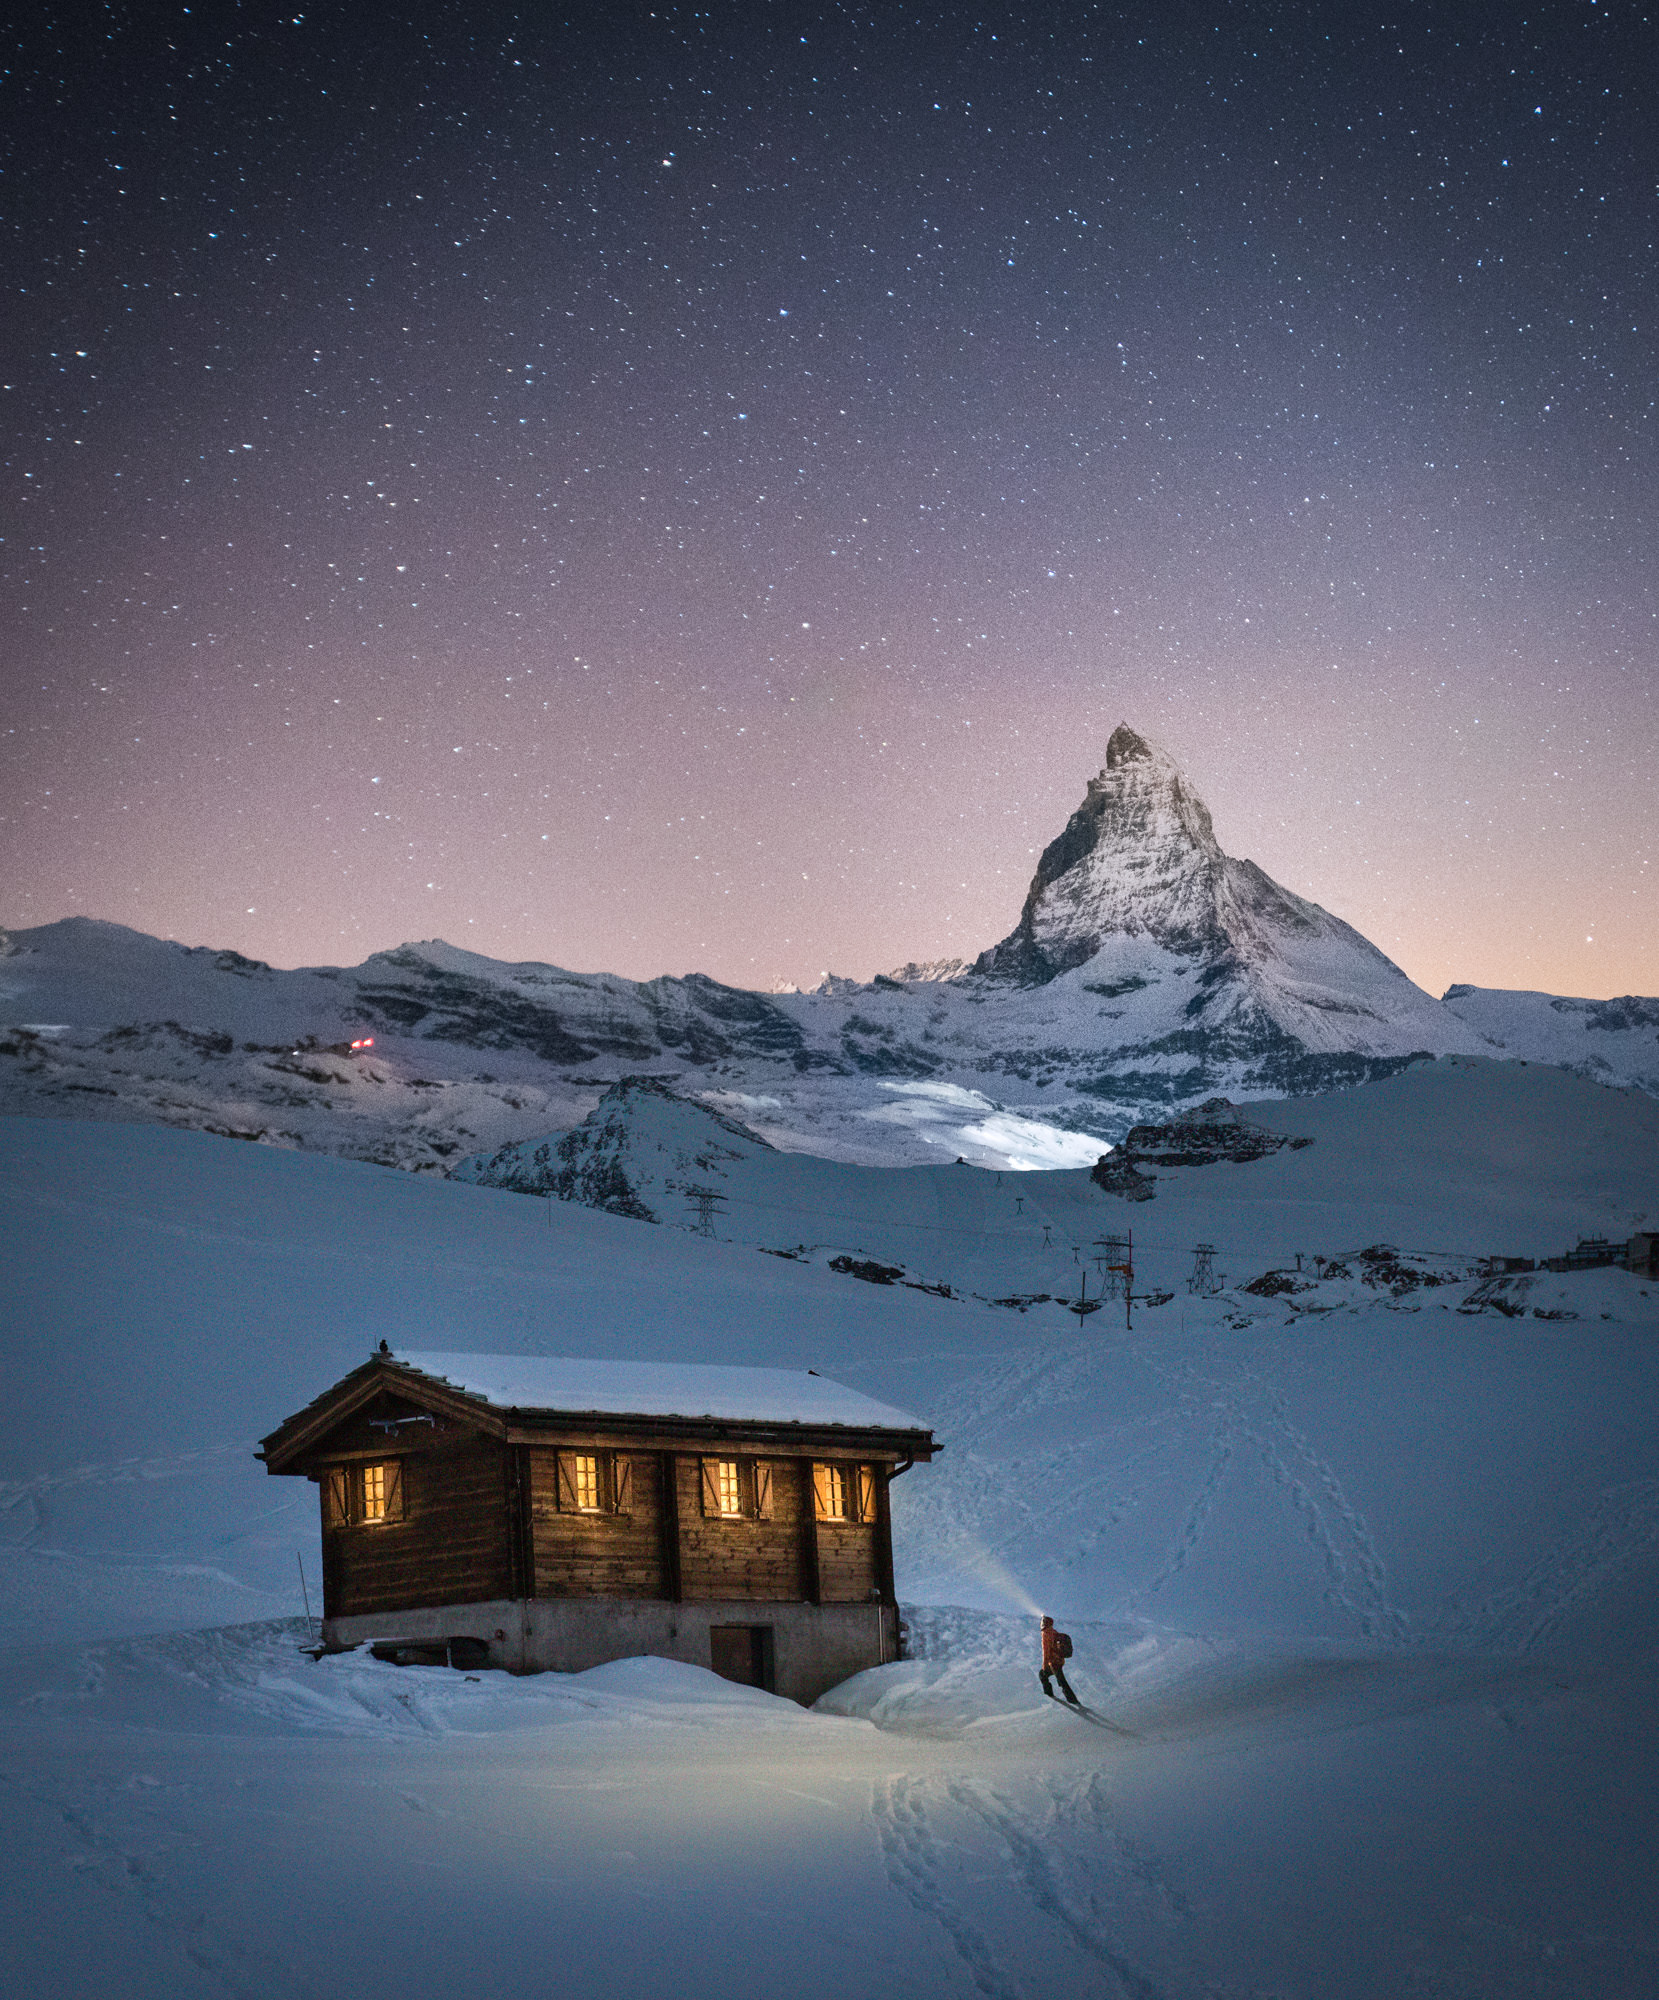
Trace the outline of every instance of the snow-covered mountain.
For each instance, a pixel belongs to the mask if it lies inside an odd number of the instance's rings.
[[[642,981],[490,960],[433,940],[374,955],[358,967],[288,970],[79,918],[0,938],[0,1110],[158,1122],[439,1172],[464,1155],[576,1125],[618,1079],[643,1072],[700,1097],[781,1147],[874,1165],[962,1158],[997,1167],[1084,1166],[1132,1125],[1221,1094],[1237,1100],[1300,1094],[1386,1076],[1422,1054],[1495,1054],[1562,1064],[1659,1093],[1659,1001],[1582,1002],[1454,988],[1437,1002],[1347,924],[1220,850],[1206,809],[1167,751],[1120,725],[1079,809],[1043,855],[1015,930],[976,961],[911,964],[867,983],[831,977],[813,992],[753,993],[695,974]]]
[[[1506,991],[1459,984],[1451,986],[1442,998],[1447,1008],[1480,1034],[1492,1053],[1532,1061],[1553,1063],[1598,1081],[1637,1087],[1659,1097],[1659,999],[1625,996],[1600,1001],[1525,991]]]

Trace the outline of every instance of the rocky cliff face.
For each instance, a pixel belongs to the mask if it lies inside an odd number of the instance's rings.
[[[1059,836],[1043,851],[1016,930],[974,964],[978,975],[1037,986],[1090,961],[1112,940],[1145,936],[1174,951],[1197,955],[1224,946],[1223,889],[1229,864],[1216,842],[1209,813],[1168,754],[1122,724],[1109,738],[1104,768],[1089,782],[1085,797]]]

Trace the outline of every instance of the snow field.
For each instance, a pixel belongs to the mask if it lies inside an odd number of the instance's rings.
[[[1652,1902],[1659,1636],[1659,1289],[1612,1270],[1540,1278],[1521,1318],[1459,1312],[1471,1282],[1380,1292],[1355,1276],[1291,1295],[1176,1296],[1122,1325],[932,1295],[576,1207],[147,1127],[0,1120],[0,1249],[9,1387],[1,1421],[0,1924],[9,1987],[39,1995],[322,1995],[348,1990],[728,1994],[765,1974],[838,1995],[1135,1995],[1135,2000],[1514,1995],[1649,2000],[1659,1956]],[[400,1348],[804,1368],[923,1417],[946,1449],[893,1488],[897,1565],[915,1657],[850,1681],[809,1713],[687,1667],[647,1661],[521,1681],[302,1655],[298,1553],[318,1584],[315,1491],[264,1475],[252,1442],[385,1339]],[[1314,1147],[1243,1166],[1176,1170],[1131,1220],[1208,1226],[1234,1275],[1376,1241],[1374,1201],[1439,1225],[1403,1251],[1546,1250],[1651,1198],[1655,1155],[1622,1096],[1512,1068],[1516,1091],[1492,1107],[1490,1066],[1434,1066],[1360,1094],[1275,1107],[1322,1121]],[[996,1174],[948,1168],[882,1175],[835,1227],[847,1252],[882,1256],[878,1227],[921,1223],[990,1282],[1076,1267],[1061,1219],[1123,1216],[1079,1174],[1019,1178],[1051,1222],[1000,1241]],[[1073,1632],[1072,1681],[1099,1721],[1043,1701],[1034,1674],[1038,1610]]]
[[[518,1987],[599,1996],[623,1978],[648,1992],[727,1992],[762,1964],[836,1993],[1033,1996],[1055,1988],[1102,1996],[1390,1995],[1405,1992],[1638,1996],[1652,1968],[1644,1796],[1655,1775],[1646,1680],[1287,1652],[1276,1658],[1157,1632],[1076,1624],[1078,1690],[1139,1733],[1125,1737],[1036,1693],[1029,1621],[910,1608],[926,1658],[859,1677],[810,1713],[674,1662],[642,1661],[523,1681],[299,1654],[303,1622],[0,1655],[0,1903],[17,1990],[72,1994],[313,1996],[372,1981],[420,1996]]]
[[[1138,1291],[1184,1293],[1199,1241],[1216,1246],[1215,1266],[1238,1286],[1303,1257],[1311,1280],[1315,1255],[1349,1262],[1348,1278],[1290,1307],[1373,1304],[1378,1296],[1352,1258],[1378,1242],[1429,1257],[1438,1276],[1470,1276],[1484,1255],[1555,1256],[1589,1233],[1623,1238],[1659,1209],[1659,1101],[1542,1066],[1453,1056],[1360,1089],[1246,1106],[1250,1124],[1310,1142],[1248,1162],[1157,1169],[1152,1200],[1133,1203],[1100,1191],[1083,1170],[1030,1173],[943,1166],[876,1170],[774,1149],[741,1126],[647,1084],[614,1092],[565,1143],[575,1171],[574,1199],[601,1205],[619,1174],[632,1198],[665,1225],[689,1227],[698,1219],[691,1187],[711,1188],[720,1199],[710,1224],[719,1239],[793,1253],[824,1268],[838,1255],[886,1262],[897,1276],[992,1300],[1101,1291],[1101,1238],[1133,1234]],[[456,1176],[539,1193],[568,1164],[557,1134],[463,1160]],[[1238,1309],[1260,1315],[1272,1309],[1249,1298]]]

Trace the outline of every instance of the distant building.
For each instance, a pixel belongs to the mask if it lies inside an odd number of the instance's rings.
[[[916,1419],[808,1371],[382,1350],[265,1438],[260,1454],[271,1474],[307,1476],[318,1485],[322,1517],[324,1644],[341,1648],[371,1640],[405,1656],[461,1659],[521,1671],[575,1671],[622,1656],[675,1657],[806,1702],[853,1673],[898,1657],[888,1483],[936,1450],[931,1432]]]
[[[1626,1267],[1633,1273],[1652,1278],[1659,1278],[1659,1231],[1638,1231],[1633,1233],[1626,1248]]]
[[[1555,1273],[1608,1267],[1627,1262],[1628,1245],[1599,1237],[1581,1238],[1573,1249],[1558,1257],[1543,1260],[1542,1268]]]

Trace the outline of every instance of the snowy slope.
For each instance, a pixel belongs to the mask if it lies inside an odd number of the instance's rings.
[[[1455,985],[1443,996],[1446,1007],[1482,1035],[1493,1051],[1558,1064],[1603,1081],[1631,1084],[1659,1097],[1659,1000],[1628,996],[1601,1001]]]
[[[425,2000],[471,1988],[609,1993],[729,1994],[759,1963],[805,1987],[861,1995],[1120,1995],[1640,1995],[1659,1950],[1651,1900],[1659,1561],[1659,1288],[1611,1270],[1549,1280],[1575,1320],[1459,1313],[1472,1285],[1348,1287],[1325,1314],[1300,1295],[1186,1294],[1120,1325],[906,1289],[569,1204],[140,1125],[0,1120],[0,1231],[9,1391],[0,1420],[7,1648],[0,1646],[0,1917],[18,1990],[75,1996],[309,1995],[376,1984]],[[316,1493],[255,1463],[253,1441],[384,1338],[419,1349],[816,1369],[934,1425],[945,1450],[894,1488],[897,1567],[918,1657],[849,1682],[813,1715],[659,1661],[521,1682],[300,1656],[298,1552],[317,1579]],[[1644,1100],[1514,1064],[1419,1068],[1367,1089],[1260,1109],[1315,1143],[1244,1164],[1169,1169],[1150,1203],[1127,1205],[1072,1173],[862,1172],[753,1147],[728,1172],[726,1223],[767,1194],[771,1169],[833,1174],[855,1244],[930,1220],[947,1258],[1001,1271],[1043,1254],[1010,1207],[1215,1234],[1238,1272],[1266,1267],[1290,1238],[1351,1250],[1390,1215],[1408,1253],[1496,1237],[1521,1248],[1640,1206],[1656,1166]],[[1075,1634],[1074,1679],[1099,1721],[1041,1702],[1029,1664],[1039,1604]]]
[[[1046,1293],[1056,1313],[1084,1282],[1099,1291],[1099,1239],[1133,1230],[1143,1290],[1179,1290],[1193,1269],[1192,1245],[1206,1240],[1242,1284],[1301,1254],[1339,1260],[1380,1241],[1440,1256],[1461,1273],[1487,1255],[1555,1256],[1584,1236],[1624,1237],[1659,1218],[1659,1103],[1641,1093],[1614,1091],[1550,1067],[1453,1056],[1353,1090],[1248,1106],[1246,1128],[1306,1142],[1242,1164],[1156,1167],[1150,1200],[1130,1203],[1100,1189],[1085,1170],[1006,1174],[927,1166],[879,1172],[775,1149],[740,1125],[651,1082],[618,1085],[576,1131],[512,1144],[458,1164],[455,1177],[686,1228],[701,1226],[705,1206],[711,1233],[832,1268],[835,1260],[877,1259],[899,1283],[943,1284],[963,1295],[1025,1302]],[[1327,1286],[1307,1306],[1328,1306],[1336,1294]]]
[[[1374,1408],[1368,1382],[1403,1353],[1432,1380],[1450,1357],[1479,1354],[1497,1395],[1554,1422],[1560,1391],[1535,1378],[1540,1353],[1583,1365],[1633,1420],[1642,1394],[1605,1373],[1637,1365],[1659,1317],[1659,1290],[1614,1270],[1553,1279],[1535,1304],[1579,1319],[1460,1315],[1473,1250],[1549,1250],[1652,1199],[1659,1148],[1622,1113],[1644,1103],[1543,1071],[1544,1091],[1509,1120],[1515,1153],[1542,1156],[1537,1180],[1506,1203],[1495,1154],[1465,1137],[1519,1071],[1485,1064],[1448,1080],[1420,1071],[1361,1092],[1282,1108],[1309,1116],[1316,1144],[1247,1165],[1175,1170],[1152,1203],[1128,1207],[1075,1174],[1005,1177],[964,1168],[883,1172],[758,1155],[829,1177],[794,1192],[844,1207],[789,1219],[861,1260],[886,1256],[957,1295],[862,1281],[856,1273],[555,1202],[140,1126],[0,1120],[10,1389],[0,1431],[8,1529],[3,1601],[11,1635],[122,1633],[297,1610],[294,1550],[315,1551],[315,1498],[309,1486],[268,1479],[251,1457],[253,1442],[386,1340],[397,1349],[808,1368],[932,1423],[946,1453],[895,1489],[902,1579],[926,1571],[929,1597],[1006,1607],[973,1566],[909,1524],[922,1513],[982,1539],[1033,1470],[1008,1484],[1025,1447],[991,1446],[1013,1379],[1056,1412],[1049,1447],[1056,1468],[1115,1452],[1147,1413],[1163,1500],[1104,1517],[1091,1479],[1035,1516],[1016,1501],[1032,1539],[991,1538],[1021,1574],[1057,1562],[1074,1580],[1057,1602],[1081,1614],[1139,1599],[1179,1548],[1183,1513],[1205,1486],[1210,1419],[1187,1385],[1200,1352],[1227,1373],[1265,1339],[1277,1353],[1272,1380],[1314,1379],[1391,1437],[1404,1486],[1366,1506],[1373,1519],[1427,1490],[1417,1437],[1425,1416],[1403,1377]],[[1079,1326],[1057,1303],[998,1308],[971,1295],[1072,1294],[1094,1240],[1128,1218],[1136,1228],[1138,1289],[1171,1289],[1169,1304],[1140,1308],[1132,1338],[1110,1308]],[[1303,1252],[1354,1256],[1383,1224],[1446,1285],[1367,1284],[1361,1264],[1307,1294],[1253,1295],[1237,1283]],[[1271,1509],[1245,1573],[1184,1607],[1200,1630],[1278,1619],[1251,1579],[1271,1576],[1281,1529]],[[1463,1497],[1471,1532],[1538,1537],[1556,1500],[1542,1492],[1516,1514],[1497,1442],[1484,1487]],[[1194,1240],[1214,1240],[1234,1285],[1210,1299],[1184,1289]],[[733,1217],[778,1190],[730,1160]],[[1374,1190],[1355,1133],[1369,1106],[1373,1154],[1397,1164]],[[1283,1549],[1319,1595],[1293,1509]],[[1317,1613],[1307,1632],[1357,1637],[1348,1615]],[[1399,1585],[1414,1620],[1442,1597]]]

